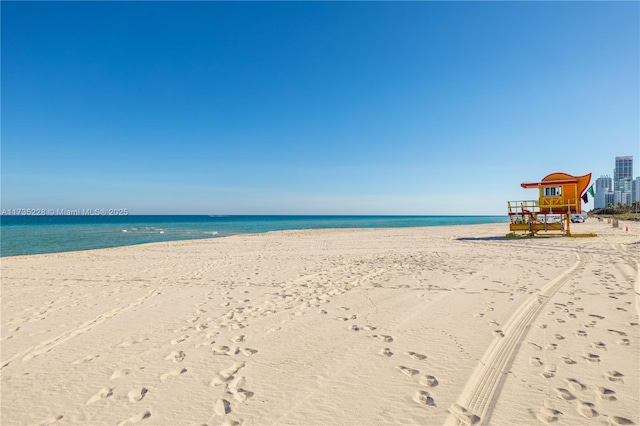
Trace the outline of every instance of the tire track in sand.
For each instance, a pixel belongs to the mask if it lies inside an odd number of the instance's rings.
[[[591,256],[577,253],[578,259],[576,263],[546,285],[538,292],[530,297],[518,308],[507,322],[503,330],[504,336],[495,338],[479,362],[457,401],[449,409],[450,414],[444,425],[465,425],[488,424],[490,419],[492,403],[499,394],[500,385],[504,380],[527,330],[542,308],[547,302],[577,270],[583,267]]]
[[[20,352],[14,355],[10,358],[2,363],[0,370],[4,369],[12,362],[18,358],[23,357],[23,362],[27,361],[35,357],[47,353],[56,347],[75,337],[88,331],[123,312],[130,310],[143,303],[152,297],[161,294],[161,289],[157,289],[151,291],[146,295],[123,307],[116,308],[99,315],[94,318],[84,322],[74,329],[67,331],[56,337],[44,341],[34,346]]]

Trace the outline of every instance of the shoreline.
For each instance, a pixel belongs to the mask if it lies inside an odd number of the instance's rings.
[[[636,370],[640,347],[638,262],[640,255],[640,226],[629,223],[629,233],[596,221],[572,226],[573,232],[597,232],[597,238],[506,239],[507,223],[403,228],[347,228],[275,231],[218,238],[164,242],[81,251],[3,257],[2,262],[2,424],[11,424],[215,424],[450,424],[470,422],[479,417],[478,424],[600,424],[604,421],[640,423],[640,373]],[[482,368],[501,373],[491,379]]]
[[[0,250],[0,257],[22,255],[51,253],[136,245],[153,242],[192,240],[233,235],[292,229],[365,228],[386,228],[447,225],[467,223],[503,223],[509,219],[505,217],[490,216],[299,216],[238,216],[218,218],[210,218],[206,216],[107,216],[92,217],[79,216],[45,217],[43,222],[40,217],[9,216],[4,218],[12,221],[14,225],[3,223],[2,229],[2,246]]]
[[[365,227],[311,228],[288,229],[282,230],[270,230],[258,232],[248,232],[186,239],[158,241],[137,243],[133,244],[93,248],[78,250],[60,251],[44,253],[23,254],[15,255],[0,255],[0,259],[21,257],[28,256],[40,256],[89,251],[115,249],[127,247],[134,247],[157,244],[161,244],[180,243],[211,240],[240,236],[251,236],[283,232],[327,231],[338,231],[343,230],[347,231],[364,230],[373,230],[378,229],[382,230],[405,229],[418,229],[425,228],[442,227],[446,228],[451,227],[502,224],[508,225],[508,221],[504,222],[493,222],[482,224],[462,224],[440,225],[431,225],[408,227],[373,227],[369,228]],[[468,216],[472,218],[477,216]]]

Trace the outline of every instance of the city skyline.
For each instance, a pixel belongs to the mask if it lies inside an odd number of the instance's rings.
[[[640,176],[633,177],[633,155],[627,155],[625,156],[616,156],[614,160],[613,177],[606,175],[602,175],[594,181],[594,185],[596,193],[594,204],[594,208],[604,208],[610,205],[616,206],[620,204],[629,205],[640,200]]]

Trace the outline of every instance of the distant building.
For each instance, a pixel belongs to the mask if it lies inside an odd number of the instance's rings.
[[[614,204],[613,181],[610,176],[602,176],[596,180],[595,187],[594,208],[599,209],[608,207],[609,203]]]
[[[615,201],[614,205],[624,204],[629,205],[632,203],[633,195],[633,156],[621,156],[619,157],[615,157],[615,164],[613,182],[613,188],[615,195]]]
[[[614,185],[614,191],[620,190],[619,185],[620,182],[626,180],[631,180],[633,176],[633,156],[621,156],[619,157],[615,157],[615,164],[613,181]]]
[[[614,205],[618,206],[619,205],[631,205],[632,203],[632,194],[630,190],[628,191],[623,191],[619,190],[614,192],[615,194],[615,201]]]
[[[605,191],[604,192],[613,190],[613,181],[611,177],[607,175],[605,176],[601,176],[600,178],[596,179],[595,185],[596,193],[601,191]]]
[[[594,208],[599,209],[608,207],[609,203],[613,204],[614,200],[613,197],[614,193],[612,191],[602,190],[595,193],[594,202]]]
[[[633,178],[633,156],[619,156],[615,158],[615,165],[613,178],[607,175],[602,176],[595,181],[594,209],[606,208],[610,205],[614,206],[623,205],[630,205],[635,202],[640,200],[640,177]]]

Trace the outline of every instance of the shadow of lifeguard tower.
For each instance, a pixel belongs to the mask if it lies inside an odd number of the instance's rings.
[[[581,205],[582,193],[586,190],[591,178],[591,173],[583,176],[573,176],[559,171],[545,176],[540,182],[522,183],[521,188],[538,188],[539,192],[538,200],[514,201],[508,201],[508,206],[510,222],[510,230],[514,235],[520,232],[533,236],[542,231],[561,235],[570,236],[571,215],[582,213]]]

